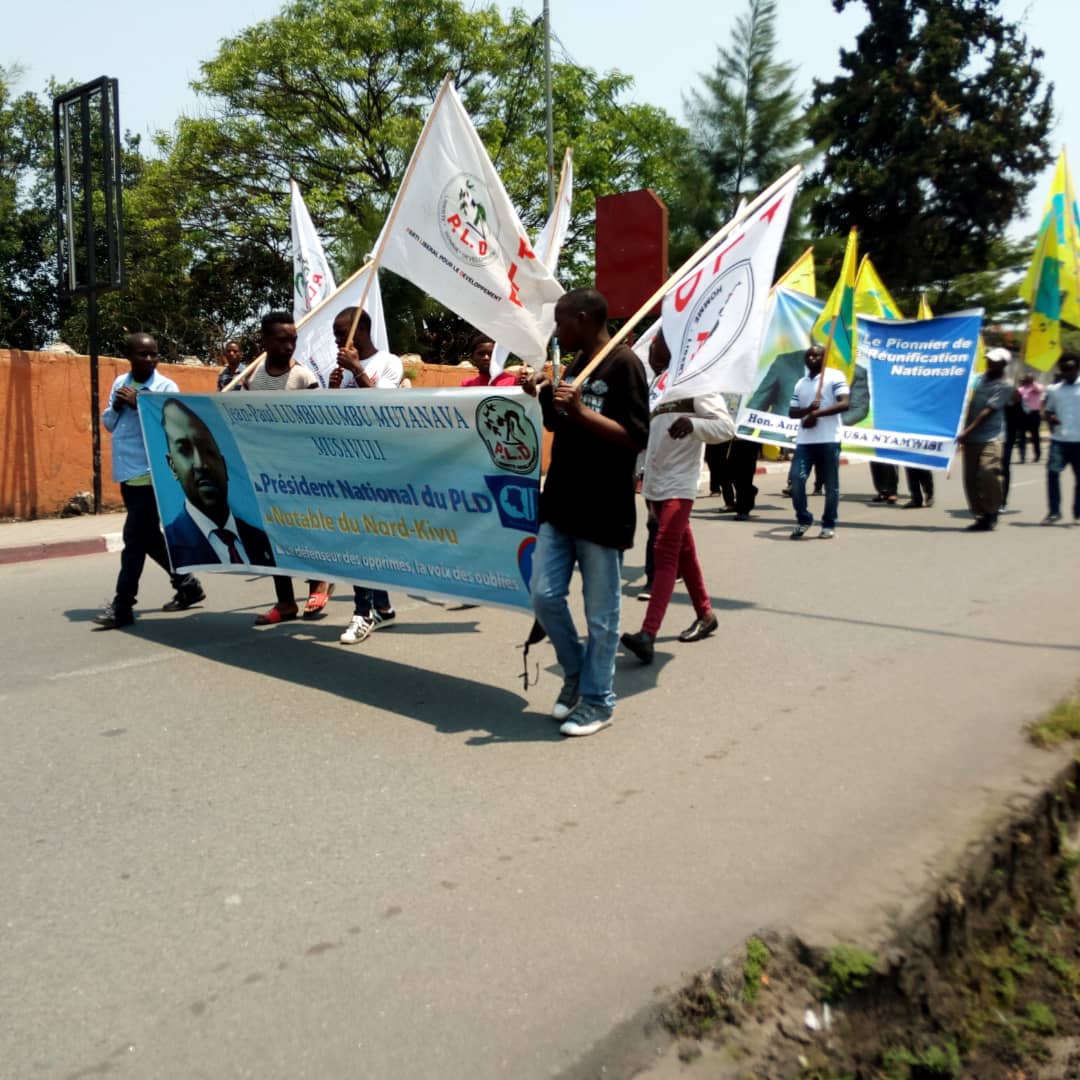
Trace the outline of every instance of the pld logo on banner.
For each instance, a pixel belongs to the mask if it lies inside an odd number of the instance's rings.
[[[476,409],[476,428],[487,449],[492,461],[498,468],[518,474],[526,474],[535,470],[539,457],[540,445],[537,432],[521,403],[506,396],[493,396],[483,400]]]

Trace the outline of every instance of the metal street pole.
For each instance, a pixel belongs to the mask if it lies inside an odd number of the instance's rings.
[[[555,208],[556,183],[554,173],[554,147],[553,124],[551,45],[550,13],[549,0],[543,0],[543,15],[545,58],[546,139],[548,191],[548,213],[550,217]]]

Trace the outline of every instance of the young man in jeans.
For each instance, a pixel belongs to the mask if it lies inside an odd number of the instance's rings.
[[[842,373],[834,369],[824,369],[825,349],[819,345],[812,345],[805,353],[806,375],[796,383],[790,405],[789,417],[801,420],[792,467],[792,497],[797,523],[790,536],[794,540],[801,539],[813,524],[813,516],[808,509],[806,495],[806,482],[812,468],[819,466],[825,489],[825,501],[819,538],[832,539],[835,535],[839,497],[839,465],[841,416],[848,407],[850,396],[848,384]]]
[[[615,701],[613,689],[614,662],[619,639],[622,554],[633,543],[635,524],[634,478],[637,455],[646,446],[648,435],[647,387],[641,362],[627,345],[617,346],[578,388],[570,383],[608,341],[606,299],[594,289],[575,289],[559,299],[555,310],[556,332],[560,345],[576,354],[557,389],[544,374],[533,375],[522,386],[540,399],[545,427],[554,432],[550,463],[540,502],[540,525],[532,579],[532,600],[535,616],[550,638],[564,674],[564,683],[551,714],[563,722],[560,731],[567,736],[589,736],[610,724]],[[582,643],[569,611],[567,596],[575,564],[581,569],[588,638]]]

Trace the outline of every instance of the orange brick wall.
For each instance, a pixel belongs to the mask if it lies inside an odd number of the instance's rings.
[[[57,514],[76,493],[93,490],[89,357],[0,349],[0,406],[3,410],[0,422],[0,517],[29,519]],[[187,393],[210,393],[216,389],[217,368],[162,364],[158,369]],[[409,364],[418,368],[412,385],[419,387],[456,386],[473,371],[468,368]],[[103,501],[106,507],[121,506],[119,488],[111,477],[111,450],[109,434],[102,429],[102,457]],[[99,363],[99,387],[103,409],[114,377],[128,368],[124,360],[102,357]],[[549,440],[545,437],[545,462]]]

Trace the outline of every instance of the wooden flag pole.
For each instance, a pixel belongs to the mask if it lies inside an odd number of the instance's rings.
[[[326,306],[335,300],[335,298],[371,266],[370,262],[365,264],[351,275],[328,296],[303,316],[296,324],[298,328],[305,324]],[[265,353],[260,353],[253,362],[240,372],[223,388],[222,392],[229,391],[243,380],[245,384],[258,370],[265,363]]]
[[[452,82],[452,73],[447,73],[441,85],[420,135],[395,199],[381,234],[378,246],[369,264],[371,268],[371,276],[366,283],[346,341],[346,349],[352,345],[357,326],[367,298],[371,283],[378,271],[389,235],[399,210],[403,195],[414,174],[417,162],[444,97]]]
[[[599,351],[575,378],[572,385],[578,387],[591,373],[649,312],[651,308],[667,294],[671,288],[699,263],[737,227],[802,171],[802,167],[797,164],[761,193],[738,213],[703,245],[649,297],[637,311]]]

